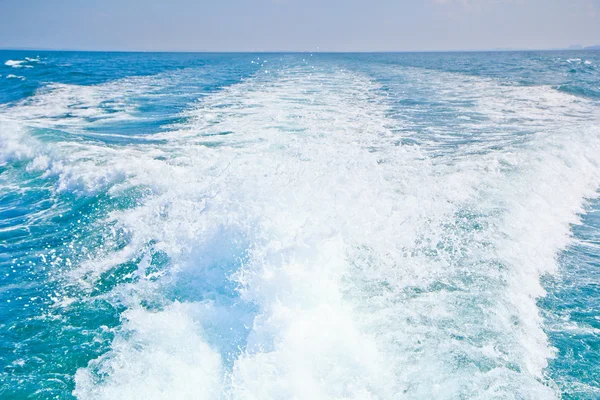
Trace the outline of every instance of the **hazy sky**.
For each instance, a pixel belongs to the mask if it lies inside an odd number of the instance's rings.
[[[579,44],[585,45],[600,44],[600,0],[333,0],[48,0],[0,0],[0,47],[9,47],[105,50],[239,51],[267,51],[278,50],[301,51],[386,51],[486,49],[503,48],[553,48]]]

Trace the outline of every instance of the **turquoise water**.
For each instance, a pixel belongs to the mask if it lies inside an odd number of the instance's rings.
[[[595,399],[600,398],[600,205],[600,51],[543,52],[362,54],[193,54],[0,51],[0,398],[176,399]]]

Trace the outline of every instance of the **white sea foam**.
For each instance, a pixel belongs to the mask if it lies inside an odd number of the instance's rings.
[[[15,68],[21,68],[26,61],[27,60],[9,60],[5,62],[5,65],[8,66]]]
[[[0,112],[5,119],[11,119],[31,126],[42,127],[52,127],[66,130],[77,133],[90,126],[119,121],[134,120],[140,116],[136,113],[140,96],[156,96],[156,91],[165,87],[165,79],[160,76],[126,78],[97,85],[81,85],[53,83],[39,89],[35,95],[24,99],[14,104],[8,104],[0,105]]]
[[[128,339],[118,338],[113,344],[114,351],[119,353],[119,357],[97,360],[92,368],[97,368],[97,373],[108,374],[111,385],[98,386],[97,377],[91,370],[78,372],[79,386],[85,389],[76,389],[75,394],[91,399],[118,398],[151,398],[208,399],[219,398],[218,388],[222,377],[222,364],[219,354],[210,348],[202,338],[201,327],[189,317],[190,313],[198,312],[202,305],[175,303],[163,312],[152,314],[139,309],[128,310],[123,317],[125,327],[136,333]],[[88,392],[86,388],[97,387],[96,391]],[[124,370],[130,371],[129,375],[120,374]],[[171,371],[180,371],[172,375]]]
[[[123,161],[124,153],[99,144],[70,140],[69,135],[81,133],[85,128],[95,124],[135,119],[136,97],[152,94],[158,88],[162,87],[162,77],[128,78],[103,84],[87,86],[60,84],[52,84],[39,90],[36,95],[13,104],[0,105],[0,127],[5,133],[0,142],[0,162],[5,163],[20,160],[29,160],[27,170],[43,172],[46,177],[55,177],[57,191],[88,195],[110,187],[127,179],[131,172],[141,170],[135,164],[142,163],[148,166],[153,165],[154,158],[162,154],[161,150],[153,151],[146,148],[140,149],[132,148],[126,159],[131,161],[132,165],[128,166]],[[55,128],[63,130],[63,137],[59,140],[51,143],[35,140],[35,136],[28,131],[32,128]],[[134,139],[137,135],[127,135],[128,140]]]
[[[454,139],[440,128],[416,145],[397,145],[404,139],[393,131],[420,123],[413,109],[395,110],[394,119],[377,83],[357,73],[299,69],[259,76],[214,94],[186,113],[188,122],[158,136],[167,142],[166,146],[135,145],[118,148],[75,143],[29,154],[30,167],[58,175],[57,190],[83,192],[110,188],[112,197],[141,184],[154,194],[134,208],[113,213],[105,219],[131,238],[119,252],[101,252],[69,273],[87,291],[95,285],[99,277],[121,263],[140,258],[135,282],[118,286],[105,298],[128,307],[110,351],[77,372],[75,395],[80,398],[300,398],[391,399],[401,394],[406,398],[559,398],[558,393],[542,372],[552,354],[535,301],[544,293],[538,278],[556,269],[555,254],[569,243],[570,225],[577,222],[586,198],[594,197],[600,180],[600,133],[593,123],[598,113],[585,101],[545,87],[526,88],[499,85],[489,80],[415,70],[401,72],[421,79],[421,90],[434,90],[439,99],[470,100],[472,106],[454,105],[456,115],[471,119],[450,119],[466,130],[480,127],[480,139],[440,153],[439,149]],[[149,249],[167,254],[171,263],[164,273],[151,272]],[[142,299],[154,299],[163,306],[151,310],[140,305]],[[25,104],[21,117],[42,112]],[[529,131],[518,140],[506,139],[524,127]]]
[[[31,63],[39,63],[42,61],[38,58],[40,57],[34,58],[27,57],[23,60],[7,60],[4,65],[14,68],[33,68],[33,64],[32,66]]]
[[[37,147],[37,142],[26,133],[25,129],[18,124],[13,122],[0,119],[0,166],[4,166],[6,164],[11,162],[27,160],[31,158],[35,155],[35,147]]]
[[[565,126],[557,116],[550,130],[533,135],[524,143],[460,160],[430,159],[417,147],[393,146],[384,100],[373,94],[374,84],[361,76],[296,73],[265,83],[243,83],[211,97],[190,114],[192,126],[164,135],[179,154],[164,165],[161,178],[142,172],[132,182],[146,181],[160,194],[140,208],[111,216],[134,236],[128,248],[102,268],[127,260],[151,240],[173,258],[172,285],[187,288],[186,309],[178,307],[178,318],[197,327],[186,335],[207,358],[209,382],[198,385],[222,398],[392,398],[400,392],[407,398],[505,397],[552,398],[559,396],[542,373],[553,352],[547,341],[534,299],[543,294],[539,275],[555,270],[555,254],[568,243],[570,224],[577,222],[585,197],[594,197],[599,177],[600,132],[586,124]],[[107,398],[132,384],[151,398],[161,398],[170,391],[192,398],[193,379],[183,384],[190,369],[184,360],[178,363],[149,358],[149,354],[179,354],[187,349],[186,340],[155,333],[151,325],[126,323],[111,352],[77,374],[77,396]],[[579,107],[570,96],[539,89],[502,87],[477,80],[472,88],[483,85],[508,95],[493,103],[493,94],[478,101],[478,110],[493,124],[500,108],[548,97],[555,112],[570,102]],[[171,306],[159,312],[135,308],[136,318],[170,321]],[[237,294],[201,297],[228,282],[238,286]],[[139,373],[162,367],[160,390]],[[132,289],[138,296],[161,289],[147,284]],[[545,105],[533,107],[522,119],[546,114]],[[206,147],[218,132],[228,132],[217,147]],[[102,380],[95,371],[99,364],[109,374]],[[247,306],[224,306],[229,301]],[[99,260],[86,265],[90,271]]]
[[[3,109],[5,116],[17,120],[27,121],[29,125],[54,126],[67,126],[74,127],[79,126],[86,122],[109,118],[113,120],[126,118],[133,109],[127,104],[126,97],[133,95],[126,90],[121,91],[105,86],[83,86],[63,84],[53,84],[43,89],[35,96],[23,100],[19,106]],[[108,106],[103,109],[102,105]]]

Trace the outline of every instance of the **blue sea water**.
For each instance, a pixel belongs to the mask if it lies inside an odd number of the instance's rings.
[[[353,54],[199,54],[0,51],[0,397],[8,399],[559,399],[600,399],[600,99],[600,51],[536,52]]]

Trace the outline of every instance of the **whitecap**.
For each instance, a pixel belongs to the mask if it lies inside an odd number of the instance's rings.
[[[19,68],[23,67],[23,63],[27,62],[25,61],[27,60],[9,60],[5,62],[5,65],[8,66],[15,68]]]

